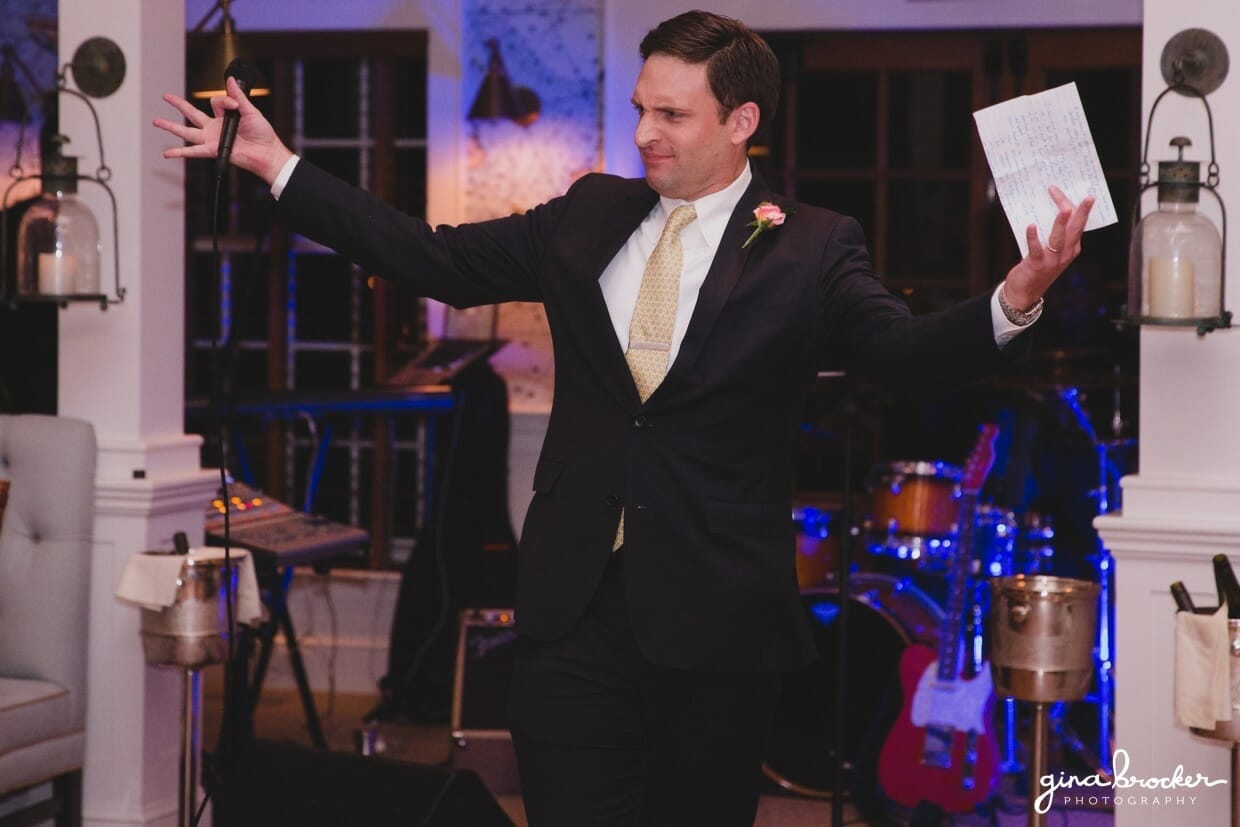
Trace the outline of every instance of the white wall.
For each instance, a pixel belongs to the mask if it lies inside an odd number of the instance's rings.
[[[1221,552],[1240,564],[1240,432],[1233,412],[1240,408],[1240,390],[1233,378],[1240,361],[1240,331],[1225,329],[1200,338],[1190,329],[1145,327],[1141,331],[1139,474],[1123,479],[1123,513],[1099,518],[1095,523],[1117,559],[1117,744],[1131,753],[1134,776],[1167,777],[1181,764],[1186,773],[1229,779],[1228,745],[1195,736],[1175,722],[1173,711],[1174,608],[1167,590],[1173,580],[1183,580],[1200,606],[1216,604],[1209,557]],[[1240,199],[1233,173],[1240,161],[1240,82],[1234,71],[1240,40],[1240,17],[1232,0],[1146,0],[1144,11],[1143,111],[1147,116],[1156,96],[1166,87],[1159,68],[1164,43],[1187,27],[1211,29],[1229,46],[1232,74],[1210,98],[1221,178],[1219,192],[1225,203]],[[1209,158],[1209,137],[1204,109],[1198,100],[1171,95],[1160,104],[1150,134],[1150,164],[1175,158],[1167,142],[1173,135],[1187,135],[1194,143],[1185,156],[1204,161]],[[1200,795],[1199,804],[1172,812],[1139,807],[1117,808],[1117,826],[1175,823],[1227,824],[1233,788],[1229,785],[1207,790],[1177,790]],[[1228,263],[1226,306],[1234,311],[1240,296],[1240,274],[1234,247]],[[1210,197],[1202,196],[1203,213],[1213,213]]]

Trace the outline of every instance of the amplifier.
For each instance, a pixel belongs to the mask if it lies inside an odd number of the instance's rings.
[[[507,721],[507,701],[515,659],[517,639],[512,609],[468,609],[461,612],[451,717],[452,763],[454,768],[474,771],[479,775],[493,795],[518,794],[520,789],[515,757]]]

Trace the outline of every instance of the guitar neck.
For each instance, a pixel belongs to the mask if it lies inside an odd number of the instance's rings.
[[[960,649],[966,593],[971,568],[974,531],[974,518],[978,496],[976,492],[965,492],[961,497],[957,543],[952,560],[947,611],[941,629],[938,658],[938,680],[945,682],[955,680],[959,671]]]

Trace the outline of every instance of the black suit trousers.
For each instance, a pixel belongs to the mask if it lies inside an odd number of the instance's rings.
[[[781,676],[772,672],[675,670],[650,664],[639,652],[629,621],[629,612],[641,609],[628,604],[624,582],[624,549],[615,554],[585,615],[566,637],[548,642],[521,639],[513,681],[509,712],[526,810],[531,827],[749,827],[756,816],[763,760]]]

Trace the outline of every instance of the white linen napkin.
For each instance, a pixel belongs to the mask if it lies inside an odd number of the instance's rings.
[[[1176,632],[1174,688],[1174,702],[1177,721],[1184,726],[1212,730],[1218,721],[1231,721],[1233,700],[1232,689],[1229,627],[1226,606],[1221,606],[1213,614],[1196,614],[1186,611],[1176,612]]]
[[[223,560],[223,549],[214,547],[192,548],[186,556],[163,552],[141,552],[131,555],[123,572],[116,594],[118,599],[158,612],[176,601],[179,575],[187,558],[197,561]],[[262,611],[253,560],[247,550],[231,549],[230,562],[237,574],[237,593],[234,611],[237,622],[254,626],[261,620]]]

